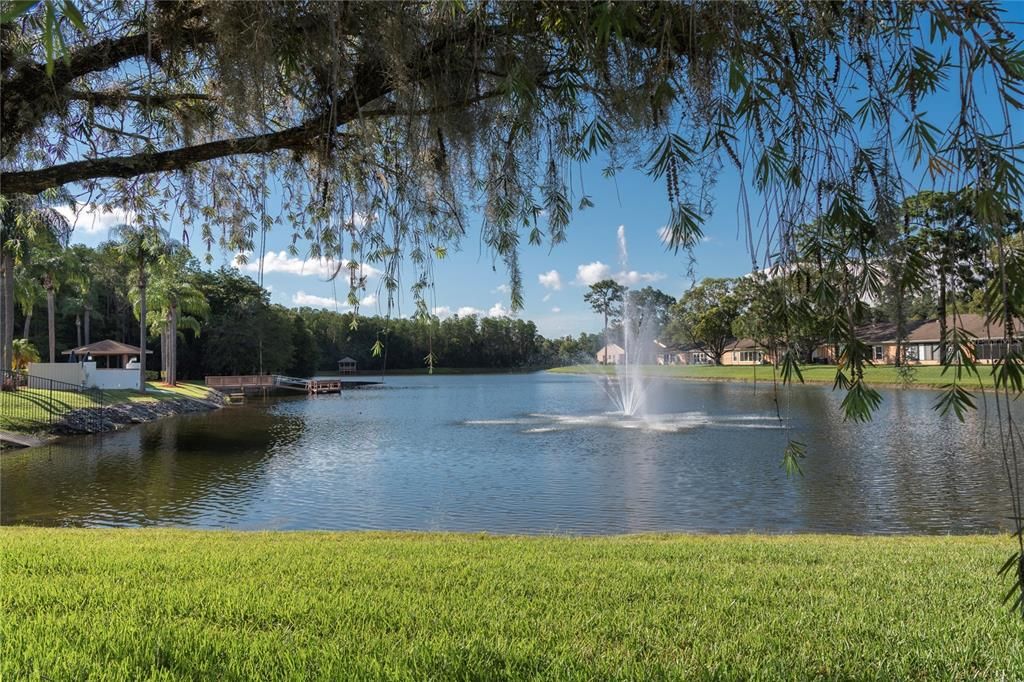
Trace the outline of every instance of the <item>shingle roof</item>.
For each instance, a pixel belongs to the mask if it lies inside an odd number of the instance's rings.
[[[999,340],[1005,335],[1002,322],[990,325],[986,324],[985,315],[967,313],[947,317],[947,326],[950,330],[955,327],[963,330],[975,338]],[[938,319],[908,322],[905,328],[905,341],[915,343],[939,343],[941,339],[941,326]],[[896,323],[877,323],[857,328],[857,337],[867,343],[895,343],[897,335]],[[1018,321],[1015,327],[1019,330],[1024,330],[1024,326]]]
[[[762,346],[752,338],[741,338],[733,341],[725,346],[725,350],[728,351],[750,349],[760,348]]]
[[[866,343],[880,343],[895,342],[897,334],[896,324],[892,323],[875,323],[866,325],[857,328],[856,333],[857,338]],[[912,322],[907,324],[909,330],[914,323]]]
[[[987,325],[985,316],[976,314],[963,314],[956,317],[950,316],[946,319],[948,328],[956,327],[965,331],[974,338],[1000,340],[1004,338],[1005,333],[1002,321]],[[908,331],[907,340],[913,342],[941,342],[941,327],[938,319],[922,322],[912,331]],[[1017,330],[1021,329],[1019,320],[1015,326]]]
[[[93,355],[94,356],[108,356],[139,355],[141,351],[139,347],[129,345],[108,339],[71,349],[63,352],[63,355],[69,355],[73,354],[77,356]],[[152,354],[153,350],[146,350],[146,354]]]

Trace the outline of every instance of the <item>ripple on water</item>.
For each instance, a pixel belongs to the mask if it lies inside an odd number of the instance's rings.
[[[704,427],[766,429],[777,429],[785,427],[778,418],[759,415],[735,415],[720,417],[713,417],[704,412],[693,412],[629,416],[616,412],[604,412],[596,414],[556,414],[530,413],[527,417],[515,418],[466,420],[461,423],[470,426],[512,426],[523,427],[522,432],[529,434],[542,434],[565,430],[600,428],[645,431],[668,433],[677,433]]]

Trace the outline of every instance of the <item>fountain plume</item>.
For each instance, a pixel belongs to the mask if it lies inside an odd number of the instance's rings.
[[[613,365],[614,374],[603,377],[602,386],[609,397],[624,416],[641,416],[645,414],[647,391],[647,381],[643,375],[642,366],[652,358],[655,341],[654,312],[647,307],[637,305],[635,298],[627,294],[623,302],[622,319],[623,361]],[[620,264],[624,271],[628,271],[628,252],[624,225],[619,225],[617,232],[617,239]]]

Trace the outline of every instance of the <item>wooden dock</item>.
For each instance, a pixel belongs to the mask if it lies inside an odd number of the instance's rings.
[[[320,377],[306,378],[266,374],[268,375],[206,376],[205,381],[207,386],[224,392],[234,391],[241,392],[269,391],[274,388],[306,393],[312,395],[338,393],[345,389],[371,385],[378,385],[384,382],[379,379],[373,379],[355,376],[335,377]]]

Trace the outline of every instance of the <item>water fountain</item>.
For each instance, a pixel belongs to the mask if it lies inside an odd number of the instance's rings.
[[[652,358],[655,345],[655,330],[653,311],[631,304],[628,295],[623,303],[622,320],[623,355],[622,362],[612,365],[615,374],[603,376],[601,382],[603,388],[622,415],[629,417],[642,417],[646,415],[647,382],[642,372],[642,365]],[[628,253],[624,226],[620,225],[617,232],[619,262],[623,272],[628,272]]]

